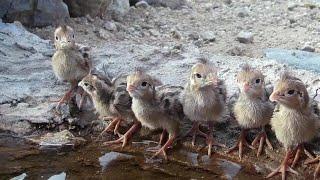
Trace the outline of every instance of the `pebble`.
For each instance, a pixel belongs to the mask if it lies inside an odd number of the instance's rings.
[[[205,31],[207,32],[202,32],[200,35],[200,36],[206,44],[208,42],[213,42],[217,39],[216,38],[214,33],[210,31]]]
[[[140,1],[138,2],[134,5],[138,8],[145,8],[145,9],[149,7],[149,4],[145,1]]]
[[[99,37],[106,40],[110,38],[110,36],[111,36],[109,32],[103,29],[101,29],[97,32],[98,36]]]
[[[111,21],[108,21],[103,24],[103,28],[109,31],[117,31],[117,26],[115,25],[116,24]]]
[[[180,40],[182,37],[180,32],[176,30],[173,30],[171,33],[173,38]]]
[[[90,22],[94,22],[94,20],[88,13],[86,16],[86,19]]]
[[[241,18],[249,16],[249,9],[247,8],[242,8],[238,10],[237,15],[239,17],[243,17]]]
[[[304,51],[311,52],[315,52],[315,48],[311,45],[309,44],[311,43],[305,43],[301,50]]]
[[[237,40],[241,43],[242,43],[246,44],[253,43],[253,34],[250,32],[241,31],[237,36]]]

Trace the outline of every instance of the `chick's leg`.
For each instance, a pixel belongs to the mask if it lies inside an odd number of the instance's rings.
[[[209,133],[210,134],[206,135],[206,139],[208,147],[208,156],[211,157],[212,151],[212,146],[227,147],[223,144],[217,143],[214,141],[213,134],[213,129],[214,123],[211,121],[209,121],[208,124],[209,129]]]
[[[188,132],[186,136],[190,135],[191,137],[192,135],[192,146],[195,146],[195,142],[197,134],[198,135],[200,135],[204,137],[207,137],[207,134],[206,134],[199,129],[199,122],[194,122],[192,127]]]
[[[108,131],[111,132],[113,131],[115,135],[118,135],[119,137],[123,135],[119,132],[119,127],[122,121],[124,121],[119,117],[115,117],[117,118],[113,118],[111,123],[100,133],[100,136],[104,134],[104,133]]]
[[[141,123],[137,121],[134,122],[134,123],[128,131],[122,136],[118,139],[117,140],[105,142],[104,145],[106,145],[117,144],[122,143],[122,148],[126,146],[128,142],[128,141],[141,127]]]
[[[273,147],[268,137],[267,136],[265,129],[265,127],[263,127],[262,130],[256,137],[253,141],[251,145],[254,146],[255,146],[259,143],[258,151],[257,153],[257,157],[259,157],[261,155],[265,142],[269,148],[269,149],[273,150]]]
[[[166,161],[167,160],[167,156],[166,151],[170,146],[172,146],[173,143],[177,135],[175,134],[169,134],[169,138],[165,144],[153,155],[151,159],[152,159],[161,154],[161,152],[164,157]]]
[[[246,146],[250,148],[251,149],[256,149],[248,143],[246,139],[247,130],[243,129],[244,130],[241,130],[240,136],[236,144],[227,151],[227,153],[230,153],[236,150],[237,149],[239,149],[239,156],[240,160],[242,159],[243,151],[243,147]]]
[[[268,175],[266,178],[270,178],[273,177],[279,173],[283,174],[282,175],[282,180],[285,180],[287,176],[287,172],[288,172],[298,175],[298,172],[297,172],[290,167],[290,161],[292,153],[292,151],[288,150],[287,149],[285,157],[280,166]]]
[[[300,144],[295,148],[294,153],[294,159],[291,165],[291,167],[295,167],[295,166],[300,158],[301,154],[302,153],[303,153],[309,157],[310,159],[314,159],[314,156],[307,150],[303,144]]]
[[[311,164],[318,163],[318,164],[315,170],[314,175],[314,179],[315,179],[319,176],[320,172],[320,156],[319,156],[315,158],[305,162],[305,164]]]
[[[70,88],[60,100],[59,100],[57,105],[56,108],[59,109],[62,104],[66,102],[69,102],[70,98],[71,100],[72,95],[77,87],[78,85],[77,86],[77,81],[73,81],[71,82],[71,86]]]
[[[166,130],[163,130],[160,136],[160,139],[157,146],[148,148],[147,151],[152,152],[157,152],[160,148],[161,150],[161,147],[165,141],[166,141],[167,137],[168,134]]]

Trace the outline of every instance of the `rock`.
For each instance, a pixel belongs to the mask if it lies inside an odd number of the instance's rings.
[[[173,30],[171,33],[172,37],[176,39],[180,40],[182,37],[180,32],[176,30]]]
[[[86,18],[88,22],[94,22],[94,19],[88,14],[87,13]]]
[[[65,180],[66,178],[66,173],[64,172],[61,173],[57,175],[54,175],[47,179],[50,180]]]
[[[0,19],[2,19],[7,12],[10,7],[11,3],[12,0],[1,0],[0,5]]]
[[[157,30],[153,29],[150,29],[149,31],[150,35],[157,37],[161,35],[160,34]]]
[[[200,39],[200,36],[197,32],[193,32],[188,35],[188,36],[190,40],[196,40]]]
[[[35,0],[31,1],[27,0],[10,0],[10,6],[4,13],[0,8],[0,15],[3,14],[3,22],[13,22],[17,20],[23,24],[27,26],[36,27],[40,27],[62,23],[69,17],[69,13],[68,8],[65,3],[61,0]],[[0,7],[5,6],[8,1],[6,0],[0,3]],[[4,5],[1,4],[4,3]]]
[[[100,157],[99,158],[100,165],[102,168],[102,170],[104,170],[108,167],[111,162],[116,161],[121,161],[131,159],[133,158],[133,156],[121,153],[115,152],[110,152]]]
[[[117,27],[114,22],[110,21],[108,21],[103,24],[103,28],[109,31],[117,31]]]
[[[240,17],[245,17],[249,16],[249,9],[247,8],[240,8],[237,12],[237,16]]]
[[[9,180],[23,180],[28,176],[26,175],[28,174],[24,173],[20,175],[12,178]]]
[[[316,53],[309,52],[297,50],[291,50],[276,48],[272,48],[264,50],[265,56],[270,59],[274,59],[279,62],[287,64],[295,67],[301,69],[309,70],[314,71],[319,73],[320,71],[320,55]]]
[[[182,9],[182,8],[187,6],[188,5],[186,0],[143,0],[146,2],[150,5],[157,6],[169,7],[171,9]]]
[[[116,16],[121,16],[119,17],[123,16],[129,12],[130,7],[129,0],[113,0],[113,3],[111,5],[108,10],[110,11],[114,18],[116,18]]]
[[[315,52],[315,48],[309,43],[305,43],[303,47],[300,49],[303,51],[311,52]]]
[[[253,43],[253,34],[250,32],[241,31],[237,36],[237,40],[241,43],[242,43],[246,44]]]
[[[226,52],[230,55],[233,56],[243,56],[245,53],[245,49],[241,46],[236,46],[231,48]]]
[[[200,35],[201,39],[205,42],[204,43],[214,42],[216,38],[215,39],[215,34],[214,33],[210,31],[205,31],[207,32],[202,32]]]
[[[138,2],[134,5],[138,8],[148,8],[149,6],[150,5],[146,2],[144,1],[140,1]]]
[[[34,136],[27,139],[34,143],[36,143],[43,147],[53,147],[72,146],[77,146],[82,144],[86,142],[86,141],[84,138],[80,137],[75,137],[71,132],[67,130],[62,130],[64,131],[52,133],[48,133],[43,136],[35,137]]]
[[[293,2],[289,1],[287,7],[288,10],[290,11],[295,10],[293,9],[299,6],[296,2]]]
[[[64,1],[68,6],[70,12],[70,16],[72,17],[76,17],[85,16],[88,14],[92,17],[103,14],[111,4],[112,2],[112,0],[69,0],[64,0]]]
[[[97,33],[98,37],[99,37],[106,40],[110,38],[111,36],[110,32],[106,30],[102,29],[100,29]]]

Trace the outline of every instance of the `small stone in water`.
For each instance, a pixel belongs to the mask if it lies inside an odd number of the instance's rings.
[[[48,180],[65,180],[66,178],[66,174],[67,173],[64,172],[60,173],[61,174],[51,176]]]

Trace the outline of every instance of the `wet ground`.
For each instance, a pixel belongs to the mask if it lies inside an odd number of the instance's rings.
[[[171,151],[169,160],[165,162],[160,158],[149,160],[152,154],[148,153],[144,154],[143,150],[150,141],[138,142],[132,142],[132,148],[125,148],[122,150],[116,147],[105,147],[101,146],[101,142],[94,142],[90,141],[85,145],[78,147],[67,146],[56,148],[41,148],[37,145],[33,145],[27,140],[4,133],[0,133],[0,175],[1,179],[8,179],[26,173],[28,179],[46,179],[54,175],[66,173],[67,179],[150,179],[154,178],[159,179],[228,179],[232,178],[241,179],[253,179],[262,178],[262,176],[258,175],[254,171],[250,171],[239,164],[223,158],[225,157],[217,155],[210,159],[204,154],[188,151],[178,147]],[[137,151],[133,149],[141,149]]]

